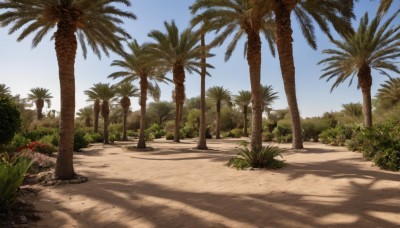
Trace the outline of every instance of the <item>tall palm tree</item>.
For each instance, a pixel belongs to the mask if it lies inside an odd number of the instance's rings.
[[[9,87],[6,86],[6,84],[0,84],[0,96],[9,96],[7,97],[11,96],[11,92]]]
[[[245,35],[248,41],[245,43],[246,57],[248,62],[251,86],[253,115],[252,138],[251,146],[258,151],[262,146],[262,111],[261,88],[261,52],[262,46],[260,32],[264,35],[268,43],[272,53],[274,56],[274,25],[270,13],[266,12],[261,12],[258,14],[250,14],[249,12],[253,6],[252,1],[248,0],[197,0],[191,7],[192,14],[196,14],[192,20],[192,24],[196,25],[200,23],[207,23],[213,25],[212,29],[220,32],[209,46],[220,45],[229,37],[234,37],[229,45],[225,54],[225,61],[229,60],[239,40]]]
[[[252,98],[252,94],[250,91],[246,91],[242,90],[237,93],[239,94],[234,97],[234,102],[239,106],[242,111],[243,115],[243,123],[244,127],[243,132],[243,136],[248,137],[249,135],[247,130],[248,126],[248,115],[249,105],[251,104]]]
[[[199,73],[198,69],[202,66],[200,60],[202,55],[201,48],[198,46],[199,38],[198,34],[189,29],[185,29],[181,34],[174,21],[170,22],[172,23],[164,22],[166,33],[155,30],[150,32],[148,36],[156,41],[150,45],[151,51],[154,57],[160,61],[162,65],[172,72],[173,77],[173,81],[175,85],[175,93],[176,113],[174,131],[174,141],[179,143],[179,132],[182,115],[183,104],[185,99],[185,89],[184,85],[185,79],[185,71],[192,73],[193,71]]]
[[[262,86],[262,92],[261,90],[262,95],[261,95],[263,103],[262,104],[262,110],[268,113],[272,110],[270,106],[271,106],[274,101],[279,98],[277,95],[278,93],[273,91],[273,90],[272,86],[264,85],[266,86]]]
[[[51,98],[53,98],[53,96],[51,96],[51,94],[48,89],[44,88],[37,87],[31,89],[29,94],[28,95],[27,100],[32,102],[35,103],[36,107],[37,116],[37,120],[41,120],[43,117],[42,111],[45,103],[46,103],[49,109],[51,106]]]
[[[108,144],[109,142],[109,136],[108,138],[109,132],[108,128],[109,124],[110,104],[115,98],[116,94],[116,90],[114,86],[112,86],[108,83],[98,83],[93,85],[90,89],[85,91],[85,95],[86,94],[90,97],[97,97],[101,102],[101,106],[100,111],[102,118],[103,116],[104,123],[103,134],[104,140],[104,144]]]
[[[388,78],[390,79],[386,81],[382,84],[380,89],[378,89],[377,98],[381,107],[385,109],[389,109],[399,104],[400,104],[400,78]]]
[[[231,100],[231,94],[229,90],[225,89],[221,86],[213,86],[207,90],[207,97],[211,100],[215,102],[216,106],[216,139],[220,139],[221,119],[221,106],[224,101],[226,104],[230,104]]]
[[[320,64],[327,64],[327,67],[322,70],[326,72],[320,77],[328,80],[335,79],[331,91],[346,80],[350,78],[350,86],[355,75],[357,76],[358,86],[361,90],[363,99],[364,124],[367,128],[372,126],[372,112],[371,93],[372,79],[371,70],[374,69],[386,76],[390,76],[386,71],[391,71],[399,74],[400,72],[396,62],[393,61],[400,56],[400,42],[398,42],[400,35],[400,26],[393,27],[389,27],[391,23],[398,14],[398,12],[381,25],[382,17],[378,15],[369,23],[368,13],[361,18],[358,30],[351,34],[342,37],[343,40],[332,40],[337,49],[327,49],[322,52],[329,56],[318,63]]]
[[[113,61],[112,66],[117,66],[123,69],[123,71],[114,72],[109,77],[116,79],[122,77],[124,82],[131,82],[137,80],[139,81],[140,89],[140,99],[139,103],[141,107],[141,112],[139,139],[136,147],[143,149],[146,148],[145,128],[147,96],[148,93],[158,100],[160,95],[160,90],[156,82],[163,82],[166,80],[165,75],[165,69],[160,66],[160,62],[151,55],[148,45],[139,45],[136,40],[128,44],[129,49],[129,53],[125,53],[120,56],[124,59]],[[152,80],[155,84],[153,86]]]
[[[355,120],[359,120],[361,119],[363,115],[362,108],[362,104],[360,103],[349,103],[347,104],[343,104],[342,107],[343,108],[342,111],[345,115],[350,117],[351,118]]]
[[[92,106],[88,106],[83,108],[82,108],[77,112],[77,116],[85,121],[85,125],[86,127],[90,127],[91,125],[91,121],[93,117],[93,108]]]
[[[22,28],[22,32],[16,40],[21,41],[29,35],[33,33],[33,39],[32,46],[35,47],[40,43],[45,35],[55,28],[57,28],[52,38],[54,38],[56,54],[59,68],[61,107],[60,118],[60,140],[55,171],[55,179],[72,179],[76,177],[73,167],[74,113],[75,115],[75,80],[74,69],[77,46],[77,39],[80,43],[85,58],[88,50],[86,43],[91,47],[94,53],[100,57],[102,51],[108,56],[109,51],[120,52],[122,49],[120,41],[130,37],[120,26],[123,22],[122,18],[135,19],[135,15],[117,8],[115,4],[122,4],[126,6],[130,6],[130,1],[126,0],[98,0],[84,1],[80,0],[38,1],[16,0],[2,0],[0,6],[0,20],[1,26],[5,26],[12,25],[9,32],[13,33]]]
[[[124,82],[117,85],[116,86],[116,91],[117,95],[121,98],[120,100],[120,104],[123,111],[123,135],[122,139],[123,141],[127,141],[128,140],[127,135],[127,118],[129,109],[131,105],[131,102],[129,97],[135,97],[139,96],[139,89],[130,83],[128,82]]]
[[[88,90],[84,91],[85,95],[89,96],[87,101],[89,101],[93,102],[93,108],[94,122],[93,126],[95,134],[96,133],[98,132],[98,128],[100,112],[101,108],[100,100],[97,93],[95,92],[94,91],[97,89],[94,87],[99,86],[99,84],[94,84],[93,89],[93,91],[92,90]]]

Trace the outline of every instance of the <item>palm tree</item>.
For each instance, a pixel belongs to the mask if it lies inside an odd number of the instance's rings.
[[[355,32],[342,37],[343,40],[334,40],[332,41],[338,49],[327,49],[322,52],[330,56],[319,62],[319,64],[327,64],[327,68],[322,69],[326,72],[320,77],[328,80],[335,79],[331,91],[346,80],[350,78],[350,86],[355,75],[358,80],[358,87],[361,88],[363,100],[364,126],[368,127],[372,127],[372,114],[371,91],[372,82],[371,69],[377,70],[384,75],[389,76],[388,71],[392,71],[399,74],[400,71],[397,65],[393,60],[400,56],[400,42],[398,42],[400,35],[400,27],[398,26],[389,28],[391,23],[398,13],[397,13],[380,26],[382,16],[375,17],[369,25],[368,13],[361,18],[358,30]]]
[[[348,116],[354,120],[356,120],[356,121],[361,119],[363,115],[362,108],[362,104],[360,103],[349,103],[347,104],[343,104],[342,107],[343,108],[342,111],[346,116]]]
[[[9,87],[6,86],[6,84],[0,84],[0,96],[6,96],[10,97],[11,96],[11,92]]]
[[[381,107],[387,110],[399,104],[400,104],[400,78],[389,78],[389,80],[385,81],[384,84],[381,84],[381,88],[379,89],[376,97]]]
[[[264,85],[266,86],[262,86],[262,92],[261,90],[262,95],[261,95],[263,103],[262,104],[262,110],[268,113],[267,114],[272,110],[270,106],[271,106],[274,101],[280,97],[277,96],[277,92],[274,92],[272,86]]]
[[[91,121],[93,117],[93,108],[92,106],[89,106],[82,108],[77,112],[77,116],[84,120],[85,121],[85,125],[86,127],[90,127],[91,125]]]
[[[87,47],[86,42],[90,46],[95,54],[100,57],[102,51],[108,56],[110,50],[116,52],[122,51],[121,40],[131,37],[120,26],[123,22],[122,18],[135,19],[135,15],[117,8],[115,4],[122,4],[126,6],[130,6],[130,1],[124,0],[99,0],[83,1],[79,0],[39,1],[15,0],[2,0],[0,6],[0,20],[1,26],[13,25],[10,29],[9,33],[13,33],[22,28],[22,32],[16,40],[21,41],[29,35],[33,33],[33,39],[32,46],[35,47],[42,41],[43,37],[56,27],[56,31],[52,37],[54,38],[56,54],[59,68],[61,107],[60,118],[60,140],[55,171],[55,179],[72,179],[76,177],[73,167],[74,113],[75,115],[75,81],[74,68],[77,46],[77,39],[80,43],[85,58],[87,54]]]
[[[261,50],[262,46],[260,33],[263,33],[268,43],[272,53],[274,56],[274,29],[275,27],[270,14],[267,12],[261,12],[258,14],[250,14],[249,12],[253,6],[252,1],[248,0],[198,0],[190,7],[193,14],[201,12],[192,19],[192,24],[196,25],[200,23],[205,23],[213,25],[211,29],[220,32],[210,46],[220,45],[229,37],[234,37],[229,45],[225,54],[225,61],[229,60],[238,42],[244,36],[248,37],[245,45],[246,55],[249,67],[251,86],[253,113],[252,141],[251,144],[253,149],[258,150],[262,147],[262,111],[261,88]]]
[[[156,41],[153,43],[150,46],[153,56],[161,62],[161,65],[165,67],[172,72],[173,77],[173,81],[175,85],[175,93],[176,113],[174,131],[174,142],[179,142],[179,132],[182,115],[183,104],[185,99],[185,90],[184,86],[185,78],[185,70],[190,73],[195,72],[199,73],[199,69],[202,65],[200,61],[202,55],[201,48],[197,45],[199,41],[198,34],[191,31],[191,29],[187,29],[180,33],[174,21],[170,22],[172,23],[164,22],[166,33],[155,30],[150,32],[148,36]]]
[[[135,97],[139,96],[139,89],[135,87],[135,86],[128,82],[124,82],[117,85],[116,90],[117,95],[121,98],[120,101],[121,108],[123,109],[123,135],[122,139],[123,141],[127,141],[128,140],[127,135],[127,117],[129,109],[131,105],[131,102],[129,97]]]
[[[98,83],[93,85],[90,89],[85,91],[85,95],[86,94],[90,97],[97,97],[101,102],[101,106],[100,111],[102,118],[103,116],[104,124],[103,134],[104,140],[104,144],[108,144],[109,142],[109,136],[108,138],[109,133],[108,128],[109,124],[110,104],[115,98],[116,94],[116,90],[114,86],[112,86],[108,83]]]
[[[230,104],[231,100],[231,94],[229,90],[225,89],[221,86],[213,86],[207,90],[207,97],[211,100],[215,102],[216,106],[216,139],[220,139],[221,119],[221,106],[222,102],[224,102],[228,104]]]
[[[137,147],[142,149],[146,148],[145,128],[147,96],[148,93],[153,96],[155,100],[159,99],[160,94],[160,90],[156,82],[162,82],[166,80],[165,76],[165,69],[161,67],[157,59],[155,60],[150,54],[149,45],[139,45],[136,40],[128,44],[129,50],[131,52],[120,55],[124,60],[117,60],[113,61],[112,66],[118,66],[125,70],[112,73],[109,77],[116,79],[116,78],[123,77],[123,81],[128,82],[139,80],[140,90],[140,99],[139,103],[141,107],[141,114],[139,138],[137,145]],[[154,80],[154,85],[150,82]]]
[[[90,90],[84,91],[85,95],[89,96],[87,101],[92,101],[93,103],[93,108],[94,122],[93,126],[94,128],[94,132],[96,133],[98,132],[98,128],[100,112],[101,107],[100,106],[100,100],[98,97],[96,92],[93,92],[97,90],[98,89],[94,88],[100,84],[94,84],[93,89],[94,87],[93,91]]]
[[[51,94],[48,89],[37,87],[31,89],[29,94],[28,95],[27,100],[32,102],[35,103],[36,107],[37,116],[37,120],[41,120],[43,117],[42,110],[44,106],[44,103],[46,103],[49,109],[51,105],[51,98],[53,98],[53,96],[51,96]]]
[[[234,97],[234,102],[239,106],[242,111],[243,115],[243,125],[244,123],[243,136],[245,137],[249,137],[247,129],[248,127],[248,114],[249,106],[252,100],[252,94],[250,91],[246,91],[242,90],[237,93],[239,94]]]

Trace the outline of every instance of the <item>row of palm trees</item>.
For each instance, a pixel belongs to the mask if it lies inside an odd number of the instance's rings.
[[[260,78],[262,50],[261,33],[265,35],[273,53],[273,43],[277,46],[284,86],[292,119],[293,133],[293,148],[298,149],[303,147],[301,134],[300,117],[297,104],[295,80],[295,69],[293,57],[293,44],[291,14],[295,14],[300,24],[301,29],[311,47],[316,48],[312,18],[332,40],[329,23],[333,26],[337,32],[345,37],[354,32],[350,25],[350,19],[354,17],[353,10],[353,1],[343,0],[198,0],[190,7],[194,17],[191,24],[201,26],[201,34],[211,31],[219,32],[216,38],[207,49],[221,44],[233,34],[233,40],[228,47],[226,54],[228,60],[241,36],[246,36],[246,55],[249,67],[251,86],[253,115],[251,144],[253,149],[258,150],[262,147],[262,107]],[[85,58],[88,44],[99,58],[103,51],[107,56],[110,52],[123,53],[121,41],[131,37],[119,25],[123,23],[122,18],[135,19],[135,14],[116,8],[117,3],[130,6],[129,0],[111,0],[73,1],[69,0],[49,1],[1,0],[0,9],[5,11],[0,14],[0,22],[3,27],[10,26],[10,34],[22,28],[22,32],[17,39],[19,41],[34,33],[32,45],[36,47],[50,30],[56,27],[54,35],[56,54],[58,62],[61,92],[60,133],[60,142],[55,173],[56,179],[70,179],[75,177],[72,155],[75,97],[75,83],[74,66],[78,40],[80,42]],[[166,33],[152,31],[149,35],[155,42],[150,48],[153,53],[158,53],[158,59],[168,71],[172,71],[175,88],[176,115],[175,132],[177,136],[184,98],[185,70],[199,72],[199,68],[207,66],[205,61],[197,61],[210,55],[197,45],[199,34],[187,29],[180,33],[174,23],[165,23]],[[382,12],[391,4],[392,0],[381,0]]]

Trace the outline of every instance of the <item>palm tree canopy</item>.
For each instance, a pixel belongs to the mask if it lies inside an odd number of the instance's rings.
[[[49,91],[49,89],[37,87],[31,89],[29,94],[28,95],[27,100],[32,102],[36,102],[39,100],[43,100],[48,106],[49,109],[51,105],[51,98],[53,98],[53,97]]]
[[[320,64],[327,64],[328,66],[322,70],[326,72],[320,78],[326,78],[328,81],[334,78],[337,78],[332,87],[332,90],[347,79],[350,78],[349,86],[350,84],[351,86],[354,76],[358,73],[360,68],[367,66],[378,71],[382,74],[390,77],[387,71],[391,71],[399,74],[400,72],[396,62],[393,61],[400,56],[400,31],[399,33],[400,26],[389,27],[394,18],[399,14],[397,13],[380,26],[382,17],[380,16],[375,17],[369,24],[368,14],[366,14],[361,18],[358,30],[354,33],[343,36],[343,40],[334,40],[332,41],[338,49],[327,49],[322,52],[330,56],[317,63]]]
[[[139,89],[135,86],[128,82],[124,82],[126,83],[120,83],[116,85],[115,90],[116,94],[120,97],[122,98],[125,97],[138,97],[139,95]]]
[[[112,86],[108,83],[95,83],[89,90],[85,90],[84,93],[88,96],[91,101],[93,100],[100,99],[100,100],[109,102],[114,100],[116,95],[116,91],[115,86]]]
[[[377,96],[376,96],[380,104],[383,108],[390,108],[398,104],[400,104],[400,78],[390,78],[390,79],[384,82],[384,84],[381,84],[381,88],[379,89],[378,90]]]
[[[222,87],[224,86],[213,86],[207,90],[207,97],[211,100],[215,102],[222,101],[224,101],[229,104],[231,100],[231,94],[229,90],[224,88]]]
[[[195,72],[200,73],[199,70],[201,66],[200,60],[202,55],[201,51],[201,47],[198,45],[199,41],[199,34],[192,31],[190,28],[186,29],[180,33],[174,21],[170,22],[172,23],[164,22],[164,26],[166,30],[166,34],[156,30],[151,31],[148,35],[151,38],[156,42],[148,45],[153,56],[159,60],[161,65],[167,67],[167,69],[171,71],[175,65],[180,65],[184,67],[186,71],[190,73]],[[207,52],[207,57],[212,57],[213,55]],[[208,68],[214,68],[210,64],[206,64]]]
[[[11,96],[11,92],[9,87],[6,86],[6,84],[0,84],[0,96]]]
[[[237,93],[239,94],[234,97],[234,102],[241,108],[245,106],[248,107],[250,104],[252,99],[252,95],[250,91],[246,91],[242,90]]]
[[[77,116],[81,118],[82,119],[90,118],[91,119],[93,117],[94,111],[92,106],[88,106],[83,108],[82,108],[77,112]]]
[[[229,36],[233,37],[227,48],[225,55],[225,61],[229,60],[239,41],[244,35],[251,32],[262,33],[269,44],[269,48],[273,56],[275,56],[275,41],[274,39],[275,25],[271,15],[266,12],[255,15],[249,13],[252,8],[253,10],[253,4],[247,0],[198,0],[190,7],[192,14],[200,13],[194,16],[191,22],[194,26],[201,23],[206,24],[207,30],[215,30],[218,34],[210,46],[220,46]],[[245,44],[245,56],[247,51],[247,41]]]
[[[262,95],[261,95],[262,97],[264,109],[268,108],[275,100],[279,98],[277,95],[278,93],[273,91],[273,90],[272,86],[270,86],[266,85],[262,87],[262,92],[261,90]]]
[[[17,40],[21,41],[29,35],[35,33],[32,42],[32,47],[36,47],[40,43],[44,36],[50,32],[61,21],[66,21],[76,32],[83,51],[84,58],[87,54],[87,45],[89,45],[95,54],[100,58],[102,50],[108,56],[110,50],[120,53],[122,49],[120,41],[125,38],[130,38],[130,35],[118,26],[124,22],[120,18],[136,19],[135,15],[129,12],[121,10],[115,6],[115,2],[127,6],[131,5],[129,0],[57,0],[5,0],[0,3],[0,9],[2,12],[0,15],[0,22],[3,27],[13,24],[8,32],[11,34],[22,28],[22,31]]]
[[[361,103],[349,103],[347,104],[343,104],[342,107],[343,108],[342,111],[344,114],[355,118],[361,118],[363,116],[362,105]]]

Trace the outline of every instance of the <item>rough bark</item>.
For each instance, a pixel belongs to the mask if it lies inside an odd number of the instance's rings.
[[[371,74],[371,70],[369,66],[363,66],[359,69],[358,74],[358,82],[362,92],[363,102],[364,127],[372,127],[372,109],[371,94],[372,78]]]
[[[41,120],[43,117],[42,111],[44,106],[44,100],[42,99],[38,99],[37,101],[36,99],[35,105],[36,103],[37,119],[37,120]]]
[[[202,150],[206,150],[208,149],[206,143],[206,123],[205,108],[206,110],[205,92],[206,68],[206,54],[205,35],[203,34],[202,33],[201,38],[202,55],[201,62],[201,85],[200,108],[201,114],[200,112],[199,140],[197,146],[198,149]]]
[[[220,124],[221,118],[221,100],[218,100],[216,103],[216,115],[217,113],[216,118],[216,139],[220,139],[221,138],[220,136],[221,122]]]
[[[57,30],[54,35],[55,39],[55,46],[59,70],[61,104],[59,130],[60,139],[55,170],[55,178],[63,180],[72,179],[76,176],[73,166],[73,155],[74,133],[75,96],[75,89],[74,66],[77,47],[77,43],[75,33],[75,28],[71,26],[68,21],[60,21],[57,26]]]
[[[284,85],[285,93],[287,98],[289,109],[291,116],[293,137],[292,148],[295,149],[299,149],[303,148],[302,136],[302,132],[300,120],[300,114],[298,108],[296,93],[295,72],[295,68],[293,56],[293,42],[292,35],[291,20],[290,16],[292,11],[295,4],[293,1],[288,1],[274,0],[274,10],[276,18],[276,33],[277,45],[279,56],[280,64]]]
[[[252,99],[252,126],[251,145],[252,149],[256,150],[260,150],[262,146],[262,114],[261,83],[261,41],[258,30],[257,32],[251,31],[247,33],[248,37],[248,42],[247,59],[249,66],[251,87]],[[245,127],[245,136],[248,137],[247,129]],[[247,119],[246,124],[247,126]]]
[[[120,102],[121,105],[123,110],[123,135],[122,140],[124,141],[128,141],[127,132],[127,119],[129,108],[131,104],[129,97],[126,96],[122,98]]]
[[[185,97],[185,87],[184,89],[185,74],[183,66],[179,64],[175,64],[173,68],[173,79],[175,86],[175,95],[176,111],[175,115],[174,136],[174,142],[180,142],[179,133],[180,129],[180,125],[182,114],[182,110]]]
[[[104,122],[103,129],[104,140],[104,144],[109,144],[109,128],[108,130],[109,122],[109,102],[104,100],[103,100],[101,108],[101,114],[103,118]]]
[[[145,123],[146,115],[146,108],[148,83],[147,78],[146,76],[142,76],[139,83],[140,85],[140,101],[141,113],[140,126],[139,139],[137,144],[137,148],[143,149],[146,148],[145,129],[146,121]]]
[[[99,116],[100,112],[100,100],[98,99],[96,99],[94,103],[94,132],[97,133],[98,131]]]
[[[243,107],[243,125],[244,123],[243,130],[243,136],[245,137],[249,137],[247,127],[248,129],[248,117],[247,119],[248,113],[248,107],[249,106],[245,105]]]

